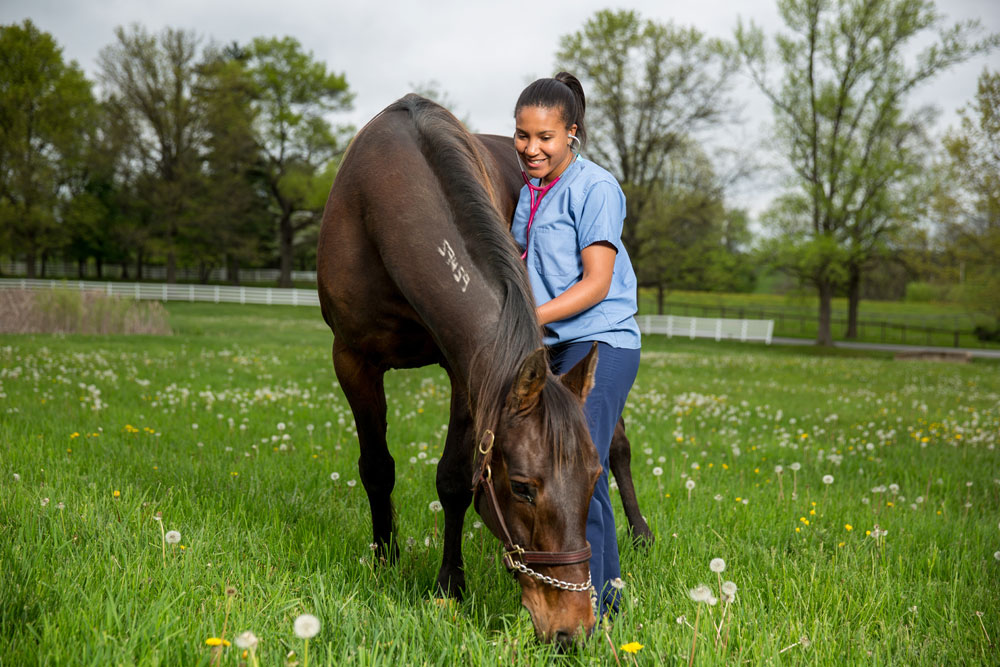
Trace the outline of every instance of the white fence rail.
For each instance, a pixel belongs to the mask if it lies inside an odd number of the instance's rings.
[[[69,280],[0,279],[0,288],[43,289],[76,289],[84,291],[97,291],[110,295],[145,300],[227,303],[308,306],[319,306],[318,296],[315,290],[292,288],[270,288],[210,285],[104,282]]]
[[[644,315],[636,317],[641,333],[646,334],[664,334],[669,337],[678,336],[693,338],[712,338],[717,341],[728,340],[750,341],[771,343],[774,325],[774,320],[726,319],[667,315]]]
[[[0,279],[0,289],[73,289],[101,292],[110,295],[145,300],[282,305],[319,306],[318,296],[315,290],[291,288],[270,288],[212,285],[105,282],[72,280]],[[642,334],[664,334],[669,337],[710,338],[717,340],[761,341],[770,345],[774,326],[773,320],[726,319],[664,315],[643,315],[636,318]]]
[[[279,269],[239,269],[238,273],[240,282],[275,282],[279,279],[280,273]],[[47,262],[45,268],[46,278],[60,278],[75,279],[79,277],[79,268],[77,264],[60,262]],[[25,262],[0,261],[0,271],[7,275],[19,276],[27,274],[27,266]],[[167,270],[165,266],[150,265],[143,267],[143,278],[150,280],[167,280]],[[180,280],[201,280],[201,274],[198,269],[187,267],[177,267],[175,276]],[[116,279],[122,277],[122,266],[117,264],[104,264],[102,274],[103,278]],[[230,279],[226,268],[216,268],[209,271],[208,280],[215,282],[226,282]],[[316,271],[292,271],[291,276],[293,281],[316,281]],[[96,264],[88,263],[84,267],[84,276],[88,278],[97,278]],[[41,270],[41,264],[37,263],[36,268]]]

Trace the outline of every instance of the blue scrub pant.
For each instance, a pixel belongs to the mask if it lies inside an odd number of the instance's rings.
[[[598,342],[598,360],[593,387],[586,400],[584,408],[591,437],[597,450],[602,469],[589,507],[586,533],[592,552],[590,564],[592,582],[597,592],[599,604],[598,612],[599,618],[617,611],[620,591],[610,584],[621,575],[616,532],[609,488],[609,451],[614,430],[638,371],[640,350],[619,348]],[[554,346],[548,349],[551,370],[558,375],[566,373],[587,354],[593,344],[589,340]]]

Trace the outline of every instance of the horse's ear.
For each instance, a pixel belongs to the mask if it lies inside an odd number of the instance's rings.
[[[581,402],[585,401],[593,386],[598,357],[598,345],[595,341],[586,356],[582,359],[569,371],[561,377],[562,384],[578,396]]]
[[[547,356],[544,348],[539,348],[527,356],[522,363],[512,390],[510,398],[513,408],[519,411],[525,411],[531,409],[537,404],[541,392],[545,384],[548,367]]]

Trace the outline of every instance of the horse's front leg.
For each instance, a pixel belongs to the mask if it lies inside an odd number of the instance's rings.
[[[464,592],[465,584],[462,553],[462,534],[465,515],[472,499],[471,484],[473,443],[472,420],[469,411],[467,394],[453,378],[449,427],[444,451],[437,469],[436,483],[438,494],[445,514],[443,559],[436,586],[447,595],[461,599]]]
[[[618,485],[621,499],[634,543],[640,546],[650,545],[654,542],[655,538],[639,508],[632,478],[630,465],[631,457],[630,444],[625,432],[624,420],[620,418],[614,431],[610,448],[609,461],[611,470]]]
[[[388,450],[386,439],[386,403],[383,380],[384,372],[370,363],[361,355],[337,343],[339,339],[335,339],[333,350],[334,365],[338,380],[353,411],[360,446],[359,471],[362,482],[368,496],[371,512],[375,553],[379,559],[394,562],[398,557],[398,546],[393,538],[395,530],[393,509],[391,495],[395,480],[394,460]]]

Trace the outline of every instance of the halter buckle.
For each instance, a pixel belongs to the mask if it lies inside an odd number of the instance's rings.
[[[525,553],[524,549],[518,545],[514,545],[513,548],[505,552],[503,558],[503,562],[508,569],[515,569],[515,565],[514,556],[517,556],[519,560],[522,560]]]
[[[495,441],[495,436],[492,430],[486,429],[482,438],[479,444],[479,453],[485,456],[489,454]]]

